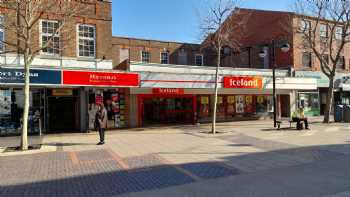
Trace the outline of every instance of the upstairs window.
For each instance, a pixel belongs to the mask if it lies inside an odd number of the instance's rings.
[[[95,26],[92,25],[80,24],[78,26],[78,56],[81,57],[87,57],[94,58],[96,55],[96,31]]]
[[[302,59],[302,64],[304,68],[311,68],[312,66],[312,56],[310,52],[303,52]]]
[[[343,30],[343,28],[339,26],[338,25],[335,29],[335,39],[338,40],[342,40]]]
[[[160,58],[161,64],[169,64],[169,53],[167,52],[161,52],[161,60]]]
[[[311,22],[303,19],[303,20],[300,21],[299,30],[300,32],[305,33],[310,32],[311,28]]]
[[[328,38],[328,26],[325,24],[321,24],[319,30],[321,39],[325,39]]]
[[[42,20],[40,24],[40,37],[41,41],[42,53],[50,55],[58,55],[60,52],[60,40],[59,27],[59,23],[58,21],[54,21]]]
[[[203,66],[203,55],[201,54],[196,54],[195,57],[195,65],[199,66]]]
[[[4,52],[5,48],[4,45],[5,47],[5,38],[4,23],[4,16],[0,15],[0,52]]]
[[[144,63],[150,63],[150,52],[146,51],[142,51],[141,54],[141,61]]]

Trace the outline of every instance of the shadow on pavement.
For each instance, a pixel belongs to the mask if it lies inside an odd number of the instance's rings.
[[[350,150],[350,144],[341,144],[323,146],[282,148],[269,145],[265,146],[266,152],[261,152],[220,158],[223,162],[206,162],[188,163],[176,165],[166,165],[163,159],[158,156],[152,156],[124,158],[116,158],[107,150],[98,150],[75,152],[61,152],[45,153],[21,156],[0,157],[0,197],[33,197],[56,196],[112,197],[117,195],[165,188],[229,176],[249,174],[265,171],[280,169],[286,169],[293,166],[311,165],[309,169],[300,170],[301,175],[310,174],[310,171],[321,168],[327,172],[313,174],[312,180],[318,180],[314,182],[307,179],[295,179],[299,172],[291,175],[284,175],[283,180],[290,180],[291,186],[297,180],[302,184],[309,184],[313,187],[318,187],[317,191],[311,189],[310,193],[301,190],[305,195],[314,196],[312,192],[324,192],[333,188],[346,190],[350,188],[350,184],[345,184],[345,180],[339,182],[330,180],[347,177],[346,183],[350,183],[350,171],[348,167],[341,169],[331,169],[320,166],[320,161],[329,161],[336,162],[348,157]],[[245,143],[233,145],[236,146],[256,146],[255,141],[251,144]],[[329,180],[322,179],[324,173],[329,174]],[[174,152],[174,155],[194,154]],[[293,191],[283,191],[287,194],[296,192],[294,187]],[[253,182],[265,182],[263,177],[259,180]],[[257,196],[266,196],[263,191]],[[317,169],[312,167],[313,163],[318,165]],[[322,183],[327,183],[327,187],[322,187]],[[209,152],[201,154],[215,154]],[[275,185],[281,187],[286,185]]]

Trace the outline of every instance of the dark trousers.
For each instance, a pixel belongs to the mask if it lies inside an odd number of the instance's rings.
[[[305,128],[308,129],[308,122],[307,118],[305,118],[303,119],[305,126]]]
[[[105,129],[103,128],[99,128],[99,132],[100,142],[104,142],[105,133]]]

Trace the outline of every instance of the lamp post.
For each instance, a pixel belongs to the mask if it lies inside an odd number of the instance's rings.
[[[273,116],[274,126],[276,129],[277,125],[277,113],[276,111],[277,107],[277,103],[276,84],[276,48],[282,49],[281,50],[282,52],[287,53],[290,49],[290,47],[288,43],[286,42],[277,42],[277,44],[275,40],[271,40],[273,41],[269,44],[268,43],[269,48],[272,48],[271,59],[272,61],[271,66],[272,64],[272,69],[273,87]],[[267,54],[265,50],[264,50],[260,52],[259,55],[261,58],[265,58]]]

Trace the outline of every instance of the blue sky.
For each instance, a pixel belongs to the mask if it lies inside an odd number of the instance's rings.
[[[186,42],[199,42],[200,38],[199,28],[200,16],[203,12],[204,8],[203,5],[216,0],[113,0],[113,35],[120,36],[149,39],[160,40]],[[241,7],[262,9],[275,10],[285,10],[289,11],[293,0],[242,0]]]

